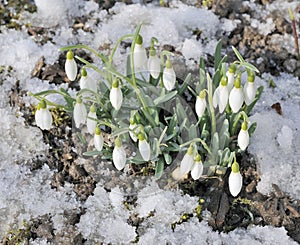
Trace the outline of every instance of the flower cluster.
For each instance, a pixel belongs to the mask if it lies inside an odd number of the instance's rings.
[[[229,178],[229,190],[233,196],[237,196],[241,190],[242,179],[236,159],[236,155],[245,150],[249,144],[249,139],[257,124],[249,122],[248,115],[262,92],[262,88],[257,88],[254,80],[257,69],[243,59],[237,50],[233,48],[238,60],[233,63],[226,70],[226,56],[221,59],[221,43],[217,44],[214,64],[215,72],[212,78],[209,72],[205,71],[204,60],[200,58],[200,76],[199,81],[193,81],[189,73],[182,83],[177,81],[171,58],[173,54],[167,51],[161,51],[158,56],[155,44],[159,40],[152,38],[148,57],[143,42],[143,38],[139,33],[141,26],[139,25],[134,35],[125,35],[118,40],[109,57],[85,45],[79,45],[64,47],[61,51],[67,51],[65,66],[65,71],[69,80],[73,82],[80,76],[78,80],[80,88],[74,99],[66,90],[61,89],[56,92],[52,90],[34,94],[32,95],[40,101],[36,113],[36,123],[41,129],[50,130],[52,123],[52,117],[46,105],[59,106],[73,114],[74,126],[79,129],[86,128],[85,136],[93,138],[94,150],[83,153],[88,156],[99,155],[112,159],[114,166],[119,170],[123,170],[127,163],[146,163],[151,161],[155,166],[155,175],[158,179],[162,174],[165,166],[173,163],[179,152],[185,152],[179,167],[180,175],[185,176],[190,175],[194,180],[198,180],[201,176],[221,173],[231,166],[232,172]],[[119,72],[113,65],[113,58],[118,46],[125,38],[132,41],[127,67],[126,76]],[[84,48],[102,60],[103,65],[101,69],[83,58],[74,55],[73,51],[78,48]],[[67,105],[56,105],[45,98],[50,93],[56,93],[64,97]],[[188,106],[182,96],[189,91],[196,96],[194,110],[186,110]],[[95,81],[88,73],[89,68],[99,73],[101,77],[100,81]],[[114,145],[106,143],[102,134],[103,130],[108,134]],[[78,77],[78,66],[75,59],[79,60],[83,65]],[[248,80],[242,85],[243,73],[247,73]],[[128,147],[129,143],[136,148]],[[83,131],[77,130],[78,134]]]

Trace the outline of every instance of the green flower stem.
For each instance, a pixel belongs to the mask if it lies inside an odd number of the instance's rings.
[[[113,49],[112,48],[111,56],[110,54],[108,62],[111,67],[113,59],[113,58],[118,47],[119,47],[120,43],[126,39],[133,39],[134,37],[134,35],[130,34],[128,34],[123,36],[119,39],[118,39]]]
[[[107,57],[104,55],[98,52],[94,49],[88,46],[81,44],[77,44],[79,45],[72,45],[60,48],[59,51],[67,51],[75,49],[85,49],[96,55],[98,57],[104,62],[102,63],[107,63],[108,61]]]
[[[248,121],[248,117],[246,113],[243,111],[242,111],[237,114],[232,127],[231,130],[231,135],[234,135],[236,131],[237,126],[241,117],[243,116],[244,120],[244,121]]]
[[[184,147],[184,146],[199,142],[201,143],[204,148],[208,153],[208,154],[212,155],[212,153],[210,149],[206,143],[205,141],[200,138],[195,138],[191,140],[186,142],[185,143],[180,145],[180,148]]]
[[[216,122],[215,111],[213,105],[213,94],[212,83],[213,83],[211,79],[209,74],[207,72],[207,85],[208,91],[207,89],[208,95],[208,99],[209,109],[211,116],[211,136],[212,138],[216,131]]]
[[[106,76],[101,69],[100,69],[96,66],[92,64],[86,60],[78,56],[75,56],[76,60],[77,59],[86,65],[86,67],[90,68],[94,70],[100,74],[101,76],[105,78]]]

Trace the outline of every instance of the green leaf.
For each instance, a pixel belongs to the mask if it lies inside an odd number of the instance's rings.
[[[156,163],[155,170],[155,176],[157,179],[161,178],[162,174],[163,174],[164,166],[164,159],[160,158]]]
[[[245,107],[244,111],[248,116],[249,114],[252,110],[255,105],[261,96],[262,93],[264,88],[263,86],[260,86],[257,90],[256,96],[254,100],[250,105]]]
[[[225,119],[223,123],[222,127],[220,131],[220,137],[219,144],[219,148],[222,150],[226,147],[228,146],[230,140],[229,129],[229,123],[227,119]]]
[[[158,105],[171,100],[171,99],[177,95],[177,91],[173,91],[171,92],[170,92],[166,94],[164,94],[154,100],[154,102],[155,106],[159,106]]]
[[[241,63],[245,63],[245,60],[244,59],[237,49],[233,46],[232,47],[232,48],[235,54]]]
[[[92,151],[88,151],[83,153],[84,156],[95,156],[101,154],[101,152],[96,150]]]
[[[129,132],[129,128],[127,127],[124,127],[120,128],[112,132],[113,133],[109,136],[111,137],[115,137],[121,135],[122,135]]]
[[[221,52],[222,44],[221,40],[220,40],[217,45],[215,50],[214,59],[214,70],[217,71],[221,60]]]
[[[198,133],[197,132],[198,126],[197,126],[193,124],[189,127],[188,134],[189,132],[189,140],[193,139],[198,137]]]
[[[248,131],[250,138],[256,129],[257,125],[257,124],[255,121],[254,123],[252,123],[248,130]]]
[[[255,72],[260,73],[258,69],[253,65],[247,62],[240,64],[246,69],[251,70]]]
[[[182,95],[184,91],[185,91],[191,80],[191,73],[189,73],[186,77],[178,92],[179,95]]]
[[[167,153],[165,153],[163,154],[166,164],[169,165],[172,163],[172,157]]]
[[[217,156],[217,155],[219,148],[219,137],[218,132],[215,132],[212,139],[211,146],[211,150],[213,155],[216,156]]]

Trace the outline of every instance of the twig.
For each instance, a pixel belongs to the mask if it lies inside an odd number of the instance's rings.
[[[293,33],[295,44],[296,51],[296,55],[298,59],[300,58],[299,49],[298,39],[297,35],[296,24],[294,15],[291,9],[290,8],[288,9],[290,17],[292,24]]]

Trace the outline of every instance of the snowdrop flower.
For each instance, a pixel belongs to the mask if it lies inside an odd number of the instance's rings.
[[[126,153],[124,147],[123,148],[121,140],[118,136],[115,141],[115,146],[112,155],[113,162],[115,166],[118,170],[122,170],[125,166],[126,162]]]
[[[239,75],[235,80],[233,89],[231,91],[229,97],[229,104],[233,112],[236,113],[239,111],[242,106],[244,101],[244,97],[243,90],[241,86],[241,79]]]
[[[195,158],[195,161],[192,167],[191,171],[191,175],[194,180],[198,180],[202,174],[203,172],[203,165],[202,163],[200,154],[197,154]]]
[[[191,169],[194,163],[194,150],[192,145],[190,145],[188,149],[181,162],[180,167],[180,171],[182,175],[187,174]]]
[[[123,95],[121,89],[119,85],[119,80],[117,79],[115,79],[112,84],[112,88],[110,92],[110,101],[115,110],[119,110],[121,107],[123,99]]]
[[[73,114],[75,125],[78,129],[79,128],[81,124],[85,124],[87,117],[87,111],[85,106],[82,102],[82,99],[79,97],[78,97],[75,104]]]
[[[141,70],[146,69],[147,63],[147,57],[145,48],[143,46],[143,39],[141,35],[138,35],[134,48],[134,54],[133,52],[134,62],[134,67],[136,72],[139,71],[143,71]]]
[[[232,164],[231,168],[231,172],[229,176],[229,190],[232,196],[235,197],[240,193],[242,186],[242,176],[240,173],[239,169],[239,165],[236,161]]]
[[[134,118],[130,118],[129,133],[129,134],[131,138],[134,142],[137,142],[137,136],[136,136],[138,128],[137,130],[137,126],[134,120]]]
[[[161,67],[160,59],[158,58],[156,54],[156,49],[155,51],[154,47],[151,47],[149,52],[148,69],[150,73],[151,76],[155,79],[157,79],[158,78],[160,73]]]
[[[232,63],[231,65],[230,63],[230,65],[227,72],[226,71],[226,75],[228,78],[228,90],[231,91],[232,87],[233,89],[234,83],[234,78],[236,70],[236,65]]]
[[[52,116],[48,108],[47,107],[46,101],[43,100],[38,104],[37,109],[35,115],[35,117],[36,125],[42,129],[43,130],[48,130],[51,128],[52,124],[53,121]]]
[[[240,149],[244,151],[247,147],[249,144],[249,135],[247,127],[247,123],[245,120],[242,124],[241,129],[238,135],[238,145],[240,148]]]
[[[67,52],[65,66],[65,71],[67,76],[70,81],[74,81],[76,79],[77,73],[77,65],[74,58],[74,54],[71,50]]]
[[[256,95],[257,88],[255,82],[254,84],[255,74],[252,72],[251,71],[248,75],[248,79],[244,87],[244,92],[245,102],[247,106],[251,104],[254,100]]]
[[[88,76],[86,69],[83,67],[81,71],[81,77],[79,82],[80,88],[81,89],[87,89],[91,90],[95,92],[97,92],[97,84],[92,78]]]
[[[164,68],[163,75],[163,83],[165,88],[169,91],[173,89],[175,85],[176,79],[176,75],[173,68],[171,61],[168,58],[166,62],[166,67]]]
[[[144,161],[149,161],[150,159],[151,152],[150,148],[150,144],[146,141],[144,133],[140,133],[138,136],[138,141],[139,139],[138,145],[139,151]]]
[[[206,94],[205,90],[202,90],[199,95],[198,97],[197,95],[195,106],[195,110],[198,117],[200,119],[204,113],[204,112],[206,108],[206,102],[205,98]]]
[[[101,130],[98,126],[95,128],[94,139],[94,145],[96,149],[96,150],[101,151],[103,147],[104,141],[103,134],[102,136]]]
[[[228,101],[229,94],[227,86],[228,82],[228,78],[225,76],[224,75],[221,79],[219,86],[217,88],[214,93],[213,98],[213,104],[215,108],[218,106],[219,106],[219,112],[222,113],[225,109],[227,105]]]
[[[90,108],[90,110],[87,116],[87,128],[89,133],[92,134],[94,133],[97,123],[96,107],[93,104]]]

